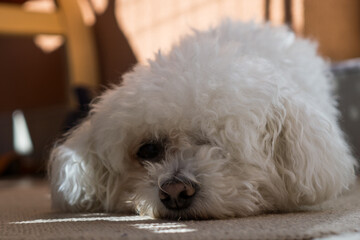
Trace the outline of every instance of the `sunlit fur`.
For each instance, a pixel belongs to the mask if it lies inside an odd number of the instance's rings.
[[[194,31],[192,35],[186,37],[167,54],[158,53],[155,58],[144,65],[140,64],[123,76],[123,82],[104,93],[93,105],[90,115],[60,143],[53,150],[49,164],[53,204],[55,208],[72,211],[97,211],[120,212],[135,211],[139,214],[165,218],[190,219],[225,218],[252,215],[270,211],[293,211],[304,205],[313,205],[338,196],[354,182],[354,160],[339,128],[337,104],[333,96],[334,85],[326,63],[316,53],[316,46],[308,40],[298,39],[284,27],[278,28],[253,24],[224,21],[221,25],[203,32]],[[189,208],[177,211],[165,209],[158,196],[160,184],[170,178],[188,179],[200,186]],[[135,155],[140,146],[148,141],[163,142],[166,148],[162,158],[156,162],[141,162]]]

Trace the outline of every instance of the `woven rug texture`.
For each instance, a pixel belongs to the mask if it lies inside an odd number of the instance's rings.
[[[83,214],[58,213],[51,210],[49,190],[48,186],[45,182],[28,180],[6,181],[2,180],[0,184],[0,239],[90,239],[164,239],[168,240],[175,239],[299,239],[360,239],[360,179],[353,189],[338,199],[310,209],[295,213],[269,214],[244,218],[222,220],[190,221],[173,221],[154,219],[147,217],[99,213]]]

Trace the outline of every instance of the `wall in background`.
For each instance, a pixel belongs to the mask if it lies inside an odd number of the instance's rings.
[[[173,44],[177,43],[181,37],[192,32],[191,28],[202,29],[217,25],[222,19],[228,18],[247,21],[252,20],[258,22],[264,21],[265,0],[182,0],[181,1],[175,0],[149,0],[116,0],[116,16],[118,22],[128,39],[139,61],[144,62],[149,58],[153,58],[154,54],[159,48],[163,52],[167,52]]]
[[[339,61],[347,59],[360,57],[360,0],[304,0],[304,35],[319,42],[319,52],[333,61]]]
[[[360,0],[234,0],[184,0],[180,1],[172,0],[154,0],[150,1],[144,0],[116,0],[116,14],[118,22],[128,39],[139,61],[144,62],[149,58],[153,57],[155,52],[160,48],[165,52],[169,50],[171,46],[179,41],[180,37],[191,32],[191,28],[204,29],[212,25],[216,25],[225,17],[239,20],[260,22],[269,21],[274,25],[287,24],[299,35],[307,37],[319,42],[319,50],[321,54],[333,61],[337,61],[356,57],[360,57]]]

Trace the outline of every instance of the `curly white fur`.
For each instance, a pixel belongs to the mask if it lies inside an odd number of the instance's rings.
[[[277,28],[249,23],[235,23],[225,20],[219,27],[203,32],[194,31],[193,35],[186,37],[165,56],[160,53],[147,65],[138,65],[130,72],[124,75],[122,84],[104,93],[94,105],[88,118],[67,136],[52,152],[50,166],[53,205],[58,208],[71,211],[105,211],[114,212],[135,211],[157,217],[186,219],[223,218],[253,215],[268,211],[292,211],[303,205],[317,204],[337,196],[351,185],[355,177],[354,169],[355,163],[337,122],[338,113],[332,93],[334,85],[326,63],[316,53],[316,46],[309,41],[297,38],[285,28]],[[190,207],[176,211],[164,207],[158,197],[159,185],[163,179],[182,176],[198,184],[199,189]],[[166,141],[165,153],[160,161],[140,163],[136,155],[139,148],[145,141]]]

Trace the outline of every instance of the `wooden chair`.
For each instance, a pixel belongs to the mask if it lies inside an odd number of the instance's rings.
[[[34,12],[27,11],[19,4],[0,3],[0,34],[5,35],[25,35],[48,34],[59,34],[65,36],[66,42],[69,81],[69,90],[76,86],[84,86],[94,90],[98,87],[99,79],[99,74],[94,39],[90,28],[84,24],[77,0],[56,0],[57,6],[56,11],[50,13]]]
[[[99,82],[99,75],[96,50],[93,36],[90,28],[84,24],[79,5],[77,0],[56,0],[57,7],[55,11],[47,13],[41,12],[32,12],[27,10],[20,4],[16,4],[11,2],[22,3],[26,0],[16,0],[3,2],[0,0],[0,35],[33,36],[40,34],[51,34],[64,36],[66,50],[68,75],[69,83],[68,81],[67,97],[68,101],[65,112],[61,107],[55,115],[61,118],[78,108],[75,97],[74,90],[81,86],[91,90],[97,90]],[[43,166],[42,158],[44,153],[42,147],[42,145],[38,145],[34,154],[32,154],[30,160],[14,151],[10,151],[4,154],[0,155],[0,175],[6,172],[10,174],[34,173],[39,171]],[[52,138],[63,120],[55,120],[50,117],[50,122],[44,121],[44,124],[50,131],[37,136],[36,141],[41,144],[44,138],[45,133],[47,139],[50,133]],[[47,110],[42,109],[41,111],[46,112]],[[48,125],[54,126],[52,129]],[[22,56],[19,56],[20,61]]]

